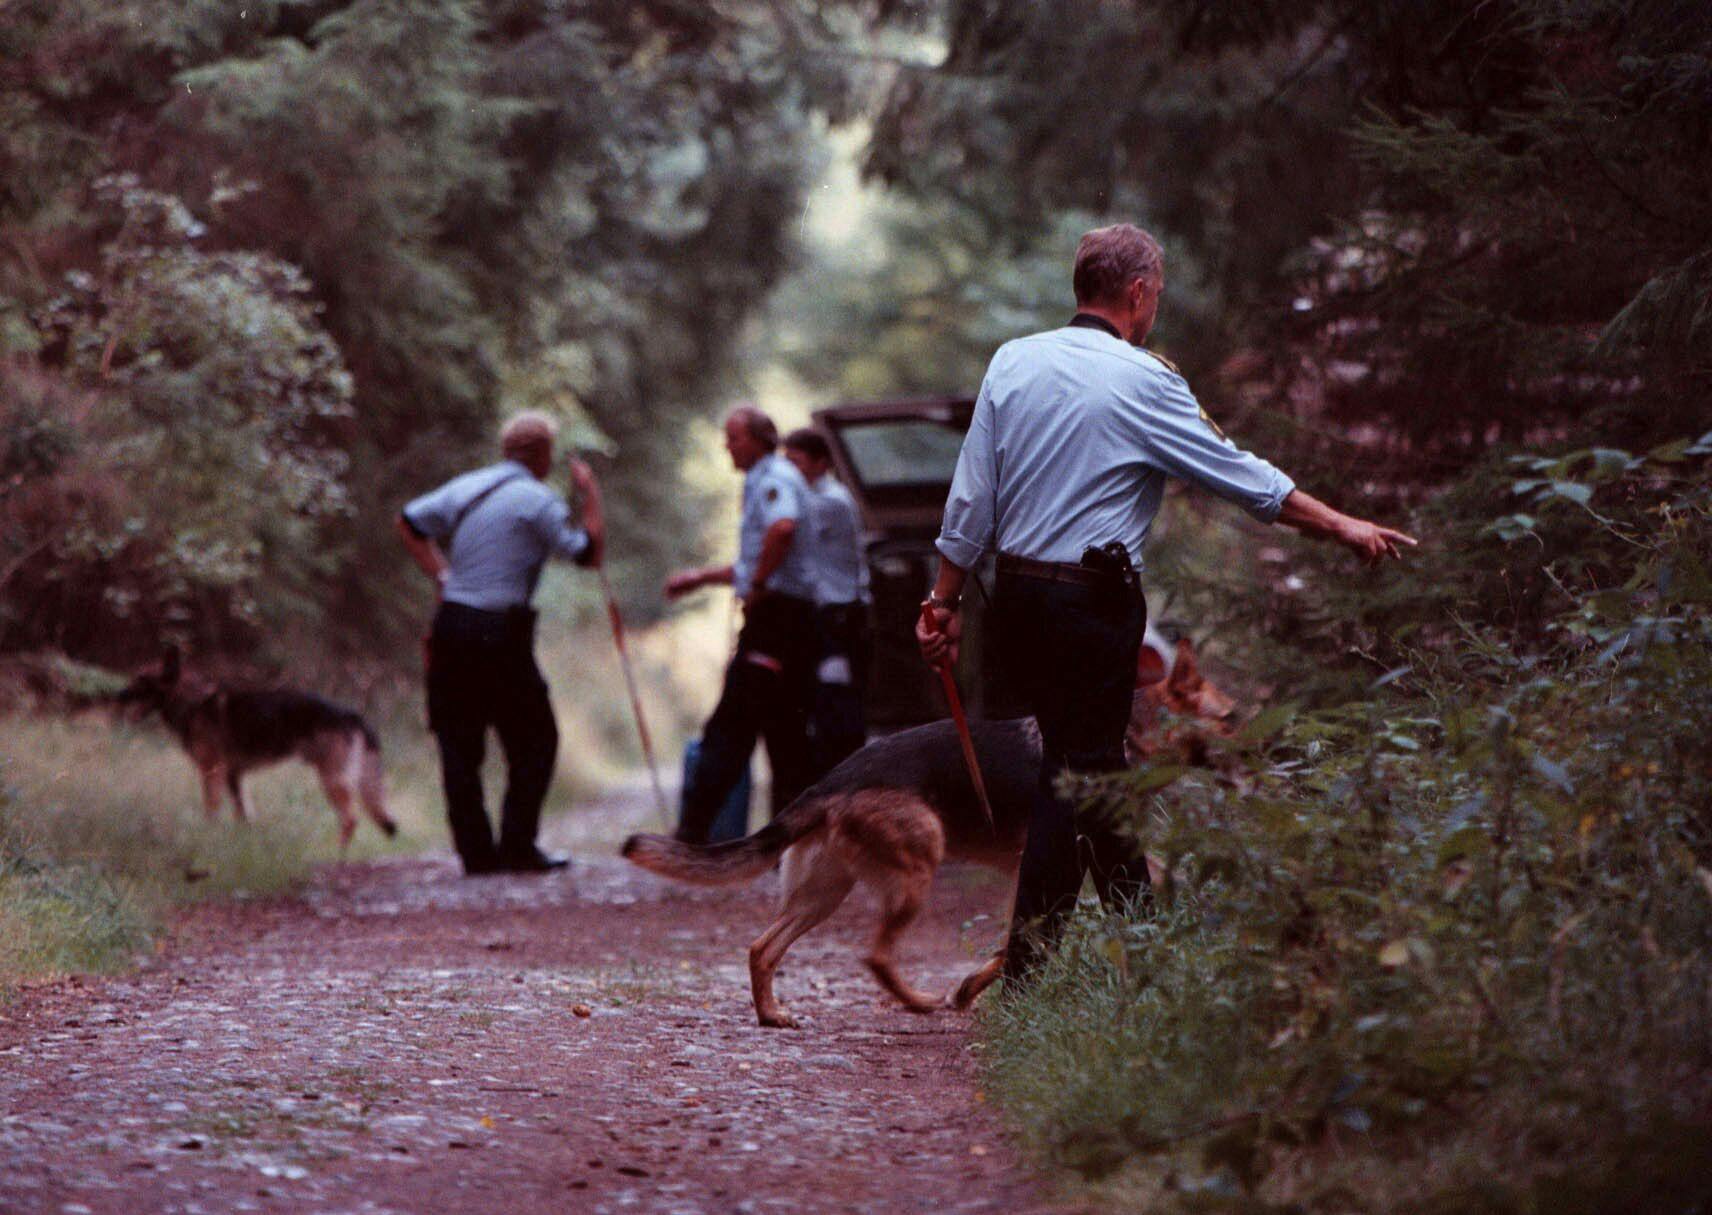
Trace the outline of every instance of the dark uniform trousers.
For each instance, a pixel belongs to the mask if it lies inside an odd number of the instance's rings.
[[[695,843],[705,842],[718,811],[747,766],[758,737],[765,742],[772,772],[771,809],[775,815],[809,784],[812,777],[808,722],[817,646],[815,612],[811,601],[781,594],[766,594],[747,606],[734,657],[728,667],[720,700],[704,729],[699,758],[683,796],[678,838]]]
[[[866,604],[854,602],[822,605],[817,608],[819,648],[811,712],[811,742],[814,779],[824,774],[867,742],[863,691],[865,687],[868,625]],[[846,660],[848,683],[824,682],[819,677],[818,665],[837,658]]]
[[[533,655],[535,612],[526,608],[490,612],[447,601],[437,610],[430,637],[427,686],[429,722],[438,742],[450,830],[466,870],[488,867],[499,861],[531,856],[544,798],[554,770],[558,734],[545,683]],[[480,771],[490,725],[496,731],[508,768],[497,849],[485,809]]]
[[[1000,573],[995,601],[1001,658],[1040,725],[1044,757],[1019,872],[1015,907],[1007,950],[1006,975],[1013,978],[1032,970],[1061,934],[1086,872],[1091,870],[1099,896],[1107,906],[1141,900],[1148,893],[1145,860],[1111,823],[1096,813],[1078,813],[1074,797],[1061,797],[1054,788],[1062,773],[1104,773],[1124,768],[1123,741],[1132,703],[1136,665],[1147,616],[1141,593],[1114,578],[1110,587],[1050,581],[1028,575]]]

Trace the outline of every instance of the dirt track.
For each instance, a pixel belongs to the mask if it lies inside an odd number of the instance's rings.
[[[861,893],[825,929],[797,944],[781,972],[780,997],[806,1024],[800,1031],[759,1030],[749,1007],[744,948],[768,917],[773,879],[734,892],[678,888],[613,858],[609,839],[639,812],[634,799],[617,798],[557,825],[578,859],[569,875],[460,879],[449,855],[327,869],[296,899],[199,907],[186,915],[168,949],[136,975],[40,987],[0,1014],[0,1212],[448,1211],[897,1212],[1050,1210],[976,1095],[965,1018],[913,1016],[886,1003],[856,959],[874,920]],[[931,909],[904,944],[904,971],[929,986],[950,984],[995,937],[991,919],[959,927],[1005,901],[998,878],[954,869],[941,876]]]

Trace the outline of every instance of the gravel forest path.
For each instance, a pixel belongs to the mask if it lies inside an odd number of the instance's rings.
[[[775,879],[730,891],[682,888],[633,869],[614,856],[613,841],[647,816],[642,797],[622,791],[551,825],[577,862],[567,874],[461,879],[449,854],[328,867],[294,897],[200,905],[185,912],[162,952],[124,978],[70,980],[33,988],[0,1012],[0,1212],[535,1212],[1021,1212],[1058,1210],[1023,1167],[978,1096],[965,1016],[913,1016],[886,1002],[857,960],[873,924],[873,904],[859,892],[825,929],[799,942],[780,973],[781,998],[805,1023],[800,1031],[759,1030],[749,1007],[745,948],[769,917]],[[987,873],[947,870],[903,953],[905,972],[927,986],[949,986],[992,942],[1004,883]]]

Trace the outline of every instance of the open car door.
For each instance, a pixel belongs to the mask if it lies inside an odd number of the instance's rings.
[[[921,659],[914,640],[914,626],[936,570],[938,555],[934,545],[959,452],[973,412],[973,397],[942,397],[841,404],[816,411],[812,417],[830,445],[836,470],[853,495],[862,514],[872,594],[872,647],[868,664],[866,703],[870,727],[884,732],[945,717],[948,711],[932,670]],[[1019,710],[986,646],[986,600],[976,582],[992,585],[990,560],[977,570],[963,597],[964,630],[957,675],[969,713],[990,718],[1018,715]]]

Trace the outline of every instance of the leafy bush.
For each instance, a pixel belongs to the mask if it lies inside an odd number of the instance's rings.
[[[219,629],[279,621],[308,607],[322,575],[325,528],[349,515],[343,435],[352,414],[353,381],[309,298],[309,284],[294,267],[264,254],[209,251],[200,246],[204,227],[179,200],[123,176],[102,180],[95,191],[116,225],[97,272],[75,271],[35,318],[47,350],[87,391],[78,411],[49,420],[43,407],[65,388],[7,395],[4,464],[18,468],[19,510],[39,498],[41,519],[21,518],[23,541],[7,599],[17,606],[7,639],[12,647],[51,644],[112,659],[152,650],[164,634],[205,641]],[[25,386],[53,383],[17,372]]]
[[[1213,1209],[1504,1210],[1616,1209],[1665,1192],[1698,1206],[1712,1199],[1706,1102],[1712,1095],[1712,772],[1705,733],[1712,718],[1712,487],[1705,440],[1666,447],[1641,460],[1616,452],[1522,459],[1511,493],[1528,506],[1464,540],[1466,562],[1446,581],[1432,563],[1387,575],[1395,589],[1416,588],[1414,630],[1400,595],[1387,606],[1390,645],[1408,662],[1371,681],[1366,697],[1265,714],[1227,748],[1215,772],[1147,771],[1122,777],[1106,796],[1131,817],[1168,872],[1154,919],[1090,922],[1029,993],[998,1006],[988,1020],[991,1077],[1031,1134],[1062,1163],[1097,1177],[1163,1152],[1170,1166],[1139,1171]],[[1536,631],[1497,599],[1474,615],[1491,563],[1519,569],[1519,553],[1539,553],[1540,602],[1560,609]],[[1435,613],[1465,610],[1448,629]]]

